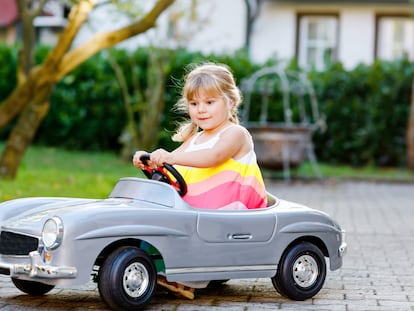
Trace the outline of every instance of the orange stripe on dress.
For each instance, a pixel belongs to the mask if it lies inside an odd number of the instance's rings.
[[[238,172],[230,171],[224,171],[216,175],[202,181],[188,184],[188,192],[192,195],[198,195],[217,187],[223,184],[233,182],[237,183],[243,186],[251,186],[255,191],[260,192],[264,190],[263,184],[254,176],[242,177]]]
[[[196,195],[192,195],[190,192],[182,198],[192,206],[199,208],[217,209],[234,202],[241,201],[248,209],[266,207],[266,193],[258,193],[253,187],[240,185],[235,182],[228,182]]]

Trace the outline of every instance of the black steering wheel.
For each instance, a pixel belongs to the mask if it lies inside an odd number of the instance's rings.
[[[143,154],[140,158],[141,162],[144,164],[144,168],[142,170],[148,179],[164,182],[173,186],[182,197],[187,193],[187,184],[182,176],[172,165],[165,163],[162,166],[155,168],[150,167],[148,162],[150,159],[150,154]],[[171,179],[170,175],[167,173],[169,173],[173,176],[175,180]]]

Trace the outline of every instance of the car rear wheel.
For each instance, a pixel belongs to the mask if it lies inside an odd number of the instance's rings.
[[[208,283],[208,287],[215,287],[220,286],[227,282],[228,281],[230,280],[228,279],[225,279],[221,280],[212,280]]]
[[[105,303],[115,310],[133,310],[140,309],[149,303],[155,291],[157,282],[157,276],[154,264],[150,257],[141,249],[134,247],[122,247],[111,253],[107,258],[100,269],[98,279],[98,288],[101,296]]]
[[[40,296],[45,294],[52,290],[55,286],[33,281],[24,280],[13,278],[11,278],[12,281],[16,288],[27,294],[34,296]]]
[[[279,263],[276,275],[272,278],[272,282],[276,290],[282,295],[294,300],[305,300],[310,298],[317,294],[323,286],[326,276],[326,264],[324,256],[320,249],[313,244],[308,242],[301,242],[292,247],[284,253]]]

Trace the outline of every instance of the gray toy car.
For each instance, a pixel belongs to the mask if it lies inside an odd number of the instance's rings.
[[[186,184],[172,166],[167,165],[157,169],[145,168],[145,174],[153,180],[132,177],[120,179],[107,199],[56,198],[46,197],[15,199],[0,204],[0,274],[9,275],[16,288],[30,295],[43,295],[57,286],[71,286],[90,282],[91,275],[97,284],[102,299],[114,310],[140,310],[150,302],[157,286],[157,273],[163,272],[169,281],[203,281],[269,277],[278,293],[295,300],[305,300],[317,294],[324,284],[327,267],[325,258],[329,258],[329,269],[335,270],[341,267],[346,247],[344,232],[338,224],[324,213],[301,205],[281,200],[268,193],[269,206],[266,208],[240,211],[197,209],[186,204],[180,196],[186,192]]]

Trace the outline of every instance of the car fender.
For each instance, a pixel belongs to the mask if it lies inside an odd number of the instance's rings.
[[[293,241],[296,240],[307,240],[312,238],[316,238],[321,241],[324,245],[328,253],[330,261],[330,269],[335,270],[341,266],[342,261],[339,255],[338,250],[342,241],[341,235],[341,231],[335,226],[324,223],[319,223],[312,221],[303,221],[284,226],[278,231],[282,234],[289,236],[289,240]]]
[[[188,233],[178,230],[159,226],[147,225],[119,225],[116,226],[101,228],[90,231],[76,237],[75,240],[82,240],[103,238],[114,237],[127,237],[134,236],[135,239],[138,236],[188,236]]]
[[[317,223],[313,221],[303,221],[301,222],[294,223],[284,226],[283,228],[279,230],[282,233],[307,233],[314,232],[312,233],[319,232],[331,232],[338,233],[338,229],[331,225],[323,223]]]

